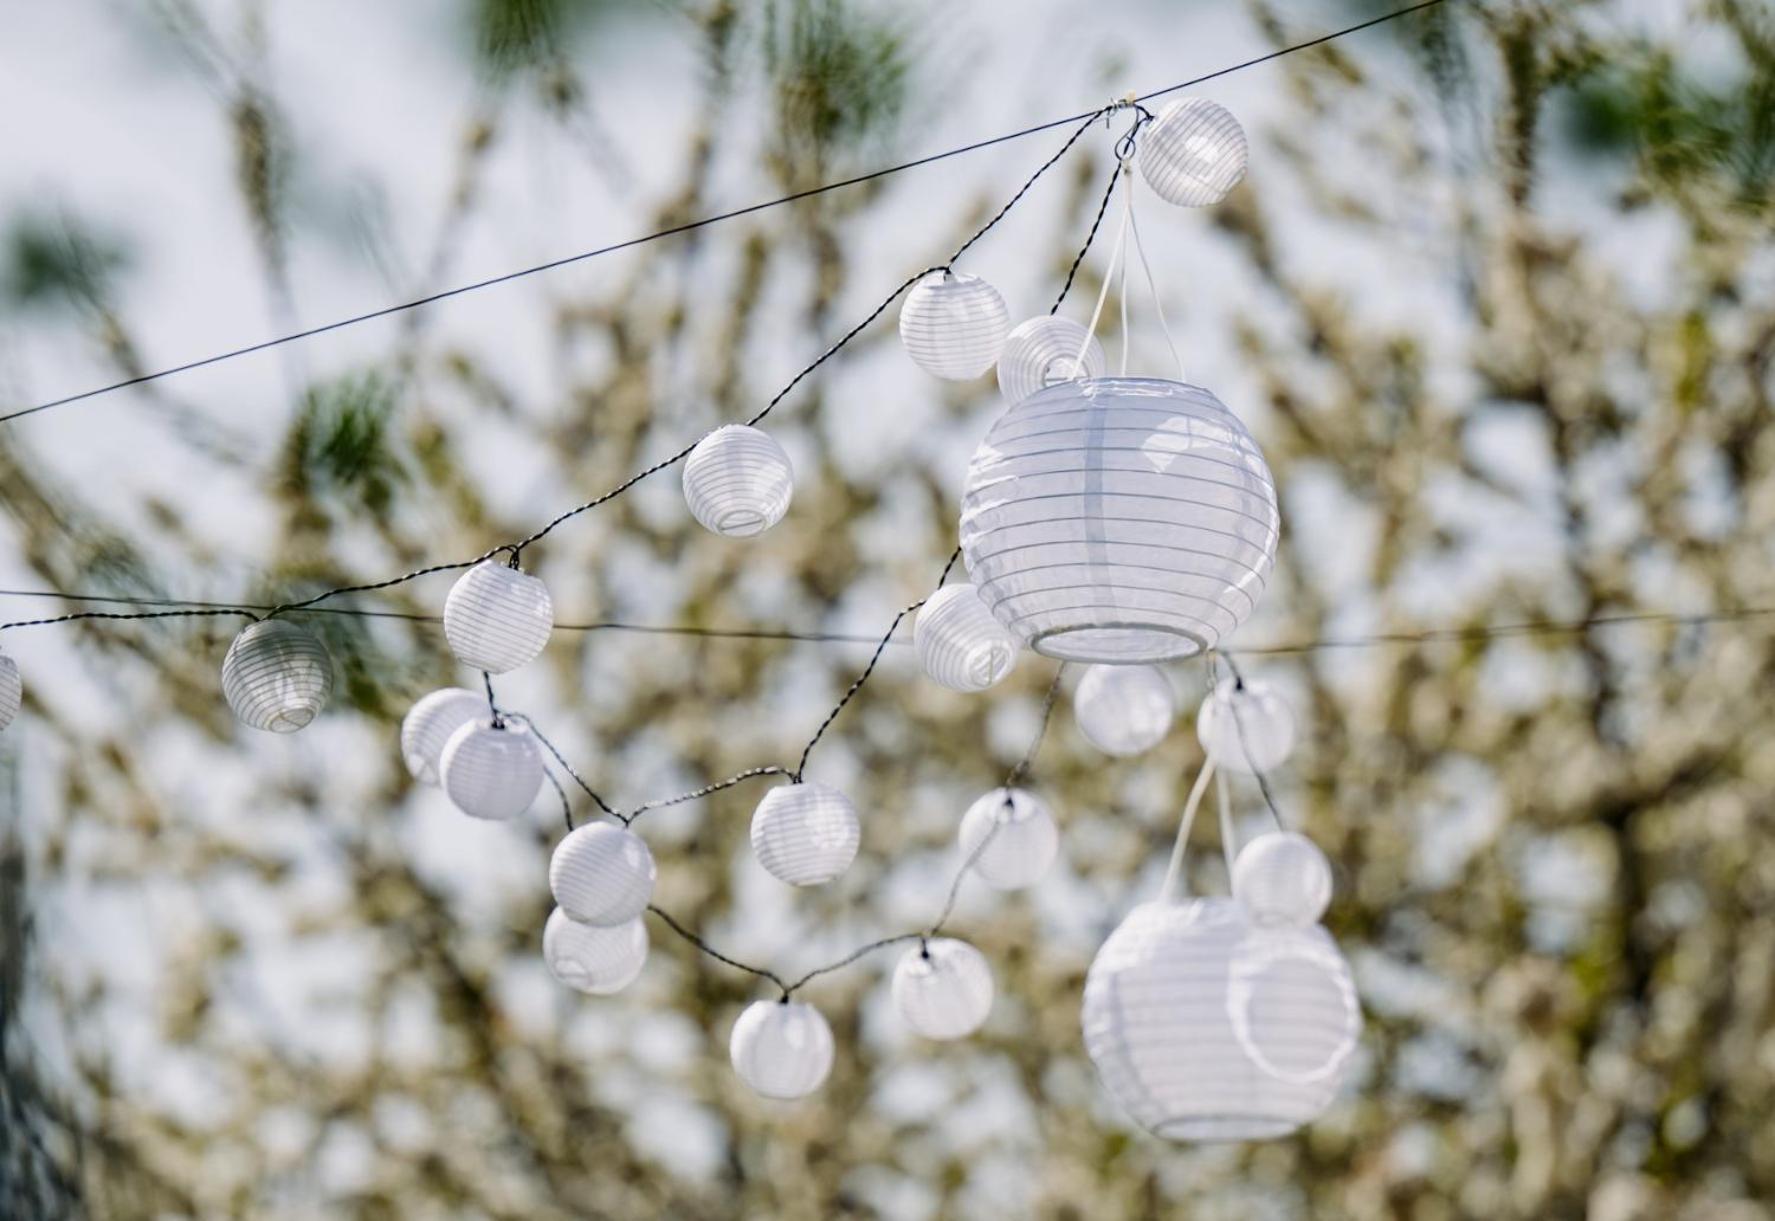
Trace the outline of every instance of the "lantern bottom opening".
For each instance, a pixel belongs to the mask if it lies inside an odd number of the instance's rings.
[[[1098,664],[1127,665],[1179,660],[1197,656],[1213,646],[1204,637],[1173,625],[1129,622],[1123,623],[1092,622],[1088,624],[1064,625],[1041,631],[1030,639],[1029,647],[1039,654],[1060,660]]]
[[[1296,1130],[1300,1125],[1292,1121],[1259,1115],[1187,1115],[1163,1121],[1151,1128],[1154,1134],[1165,1139],[1198,1143],[1235,1142],[1276,1139]]]
[[[276,713],[267,727],[274,732],[283,733],[290,733],[298,731],[312,722],[315,715],[314,711],[307,708],[299,708],[292,710],[282,710]]]
[[[735,508],[722,513],[717,519],[716,526],[719,533],[729,537],[750,537],[763,531],[769,523],[765,515],[753,509]]]

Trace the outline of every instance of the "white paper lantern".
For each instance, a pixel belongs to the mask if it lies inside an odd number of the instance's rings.
[[[1273,564],[1281,524],[1273,482],[1262,455],[1244,425],[1207,390],[1163,379],[1096,378],[1041,390],[1002,415],[975,454],[966,479],[960,528],[963,552],[972,581],[995,616],[1035,651],[1064,660],[1130,664],[1191,656],[1213,647],[1251,614]]]
[[[974,872],[996,889],[1016,889],[1032,885],[1046,873],[1057,852],[1059,831],[1047,806],[1027,790],[998,788],[975,800],[964,816],[959,829],[959,844],[964,860],[972,859]]]
[[[755,856],[767,871],[783,882],[799,886],[820,885],[842,874],[855,858],[860,842],[860,823],[855,806],[845,794],[828,786],[811,782],[783,785],[769,791],[756,807],[750,827],[750,839]]]
[[[447,742],[439,761],[440,784],[448,797],[463,813],[485,820],[507,820],[523,814],[532,804],[544,779],[544,764],[533,735],[526,728],[508,723],[497,727],[484,717],[460,725]]]
[[[763,1097],[788,1100],[804,1097],[822,1085],[832,1066],[835,1047],[829,1025],[819,1011],[802,1001],[755,1001],[742,1012],[730,1035],[730,1058],[736,1072],[748,1086]]]
[[[770,435],[747,425],[725,425],[704,436],[687,457],[683,473],[683,492],[693,517],[708,530],[727,537],[742,538],[757,535],[780,521],[789,507],[793,491],[793,469],[787,454]]]
[[[222,691],[236,718],[252,728],[282,733],[296,732],[310,723],[326,704],[334,680],[331,660],[320,640],[298,625],[278,618],[251,624],[234,639],[222,665]]]
[[[1096,665],[1087,668],[1074,694],[1075,719],[1082,733],[1097,748],[1114,756],[1132,756],[1143,752],[1161,741],[1169,731],[1175,714],[1174,694],[1169,680],[1157,667]]]
[[[960,583],[943,586],[930,596],[918,613],[913,637],[924,673],[942,686],[958,691],[975,692],[988,689],[1006,677],[1013,667],[1018,644],[986,607],[971,584]]]
[[[1102,346],[1082,325],[1070,319],[1056,316],[1039,316],[1021,323],[1008,334],[998,359],[997,374],[1001,395],[1013,405],[1039,390],[1067,381],[1101,376],[1106,370],[1107,362]]]
[[[450,687],[431,692],[415,703],[403,720],[400,738],[402,757],[413,778],[423,784],[438,785],[441,779],[441,756],[450,739],[459,728],[486,715],[489,709],[486,697],[462,688]]]
[[[554,978],[565,986],[587,994],[606,995],[621,991],[637,978],[645,964],[649,949],[649,938],[641,918],[611,927],[601,927],[573,920],[557,907],[546,921],[543,940],[544,963]]]
[[[1225,679],[1217,686],[1203,702],[1197,718],[1197,735],[1203,747],[1218,768],[1243,773],[1271,771],[1283,763],[1292,752],[1296,736],[1294,718],[1287,702],[1271,685],[1258,679],[1242,683],[1235,679]]]
[[[1333,891],[1332,870],[1323,852],[1306,836],[1293,832],[1261,834],[1244,846],[1235,860],[1232,876],[1233,895],[1245,905],[1253,922],[1261,926],[1310,926],[1317,922],[1328,907]]]
[[[936,377],[966,381],[984,374],[996,361],[1009,329],[1009,313],[998,291],[978,276],[944,271],[927,276],[911,289],[901,310],[899,328],[903,344],[914,363]]]
[[[640,917],[650,903],[656,876],[655,861],[644,840],[626,828],[610,821],[584,824],[567,835],[554,850],[550,863],[549,886],[557,904],[572,920],[603,927],[619,926]]]
[[[984,956],[972,945],[955,939],[932,938],[923,946],[907,952],[896,968],[892,982],[892,993],[897,1008],[908,1025],[917,1033],[931,1039],[943,1040],[961,1038],[977,1030],[988,1017],[994,993],[991,971]]]
[[[1168,104],[1139,136],[1139,164],[1144,179],[1160,197],[1180,206],[1208,206],[1222,201],[1247,173],[1248,143],[1241,126],[1227,109],[1203,97],[1186,97]]]
[[[0,652],[0,730],[4,730],[14,720],[22,705],[22,678],[16,660],[8,655]]]
[[[1241,904],[1229,897],[1143,904],[1132,912],[1099,950],[1087,975],[1082,1017],[1085,1046],[1105,1087],[1140,1124],[1165,1139],[1203,1141],[1276,1138],[1319,1116],[1332,1102],[1361,1021],[1347,970],[1323,930],[1265,930],[1252,927]],[[1313,1075],[1283,1076],[1307,1059],[1315,1062]],[[1277,938],[1287,938],[1285,969],[1277,956]],[[1268,1060],[1252,1056],[1253,1047],[1271,1053]],[[1299,957],[1311,946],[1310,962]]]
[[[473,567],[458,580],[447,597],[443,617],[445,636],[452,651],[461,662],[491,674],[506,673],[534,659],[547,643],[553,628],[553,604],[543,581],[496,561],[485,561]]]

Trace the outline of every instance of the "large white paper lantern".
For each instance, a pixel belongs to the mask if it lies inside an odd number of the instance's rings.
[[[1049,808],[1027,790],[998,788],[974,801],[962,819],[958,837],[963,860],[972,860],[974,872],[996,889],[1016,889],[1032,885],[1045,874],[1056,856],[1059,832]]]
[[[639,917],[650,903],[656,876],[656,863],[644,840],[624,827],[608,821],[584,824],[567,835],[556,848],[550,861],[549,886],[557,904],[572,920],[604,927],[619,926]]]
[[[491,674],[506,673],[534,659],[547,643],[553,628],[553,604],[544,582],[503,563],[486,560],[467,571],[451,589],[444,608],[443,625],[448,645],[460,662]]]
[[[1258,680],[1243,682],[1232,677],[1219,683],[1202,704],[1197,717],[1197,734],[1202,746],[1218,768],[1242,773],[1267,772],[1281,765],[1292,752],[1296,737],[1294,718],[1287,702],[1269,683]]]
[[[462,688],[450,687],[431,692],[415,703],[403,720],[400,737],[402,757],[412,777],[423,784],[438,785],[441,780],[441,756],[450,739],[459,728],[486,715],[489,709],[486,697]]]
[[[1056,316],[1039,316],[1021,323],[1008,334],[998,359],[997,376],[1002,396],[1013,405],[1039,390],[1067,381],[1101,376],[1106,370],[1107,362],[1102,346],[1082,325],[1070,319]]]
[[[730,1035],[730,1058],[736,1072],[749,1087],[764,1097],[784,1100],[802,1098],[822,1085],[832,1066],[835,1045],[828,1023],[814,1007],[800,1001],[755,1001],[742,1012]]]
[[[683,474],[683,492],[693,517],[708,530],[727,537],[742,538],[758,534],[777,523],[787,511],[793,494],[793,469],[787,454],[773,438],[755,427],[735,424],[720,427],[701,439],[686,459]]]
[[[1144,752],[1162,740],[1170,730],[1175,714],[1174,694],[1169,679],[1157,667],[1096,665],[1086,669],[1074,694],[1074,714],[1081,732],[1097,748],[1114,756],[1131,756]]]
[[[1166,105],[1139,136],[1139,163],[1142,175],[1158,196],[1180,206],[1206,206],[1221,202],[1244,177],[1248,159],[1248,143],[1241,126],[1228,110],[1204,97],[1185,97]]]
[[[1232,875],[1232,892],[1245,906],[1253,922],[1261,926],[1307,927],[1319,921],[1332,898],[1333,882],[1330,865],[1322,851],[1309,838],[1294,831],[1262,834],[1245,845],[1235,859]]]
[[[982,603],[975,588],[966,582],[943,586],[930,596],[918,611],[913,639],[925,674],[941,685],[956,691],[977,692],[990,688],[1007,676],[1013,667],[1018,643]]]
[[[543,940],[544,962],[553,977],[565,986],[587,994],[606,995],[621,991],[637,978],[645,964],[649,949],[649,938],[642,920],[637,918],[616,926],[602,927],[573,920],[557,907],[546,921]]]
[[[544,763],[533,735],[526,728],[508,723],[497,725],[484,717],[463,724],[452,734],[439,759],[440,786],[459,809],[472,817],[494,821],[515,818],[530,808],[544,780]]]
[[[1360,1028],[1360,1016],[1348,970],[1323,930],[1271,930],[1254,928],[1239,901],[1226,897],[1150,903],[1137,907],[1102,946],[1088,971],[1082,1014],[1084,1042],[1103,1084],[1139,1124],[1163,1138],[1198,1141],[1277,1138],[1320,1115],[1333,1100]]]
[[[22,705],[22,678],[16,660],[8,655],[0,652],[0,730],[5,729],[14,720]]]
[[[975,453],[966,478],[960,527],[963,552],[972,581],[995,616],[1033,650],[1065,660],[1129,665],[1191,656],[1215,646],[1252,612],[1273,564],[1281,523],[1271,474],[1249,431],[1211,392],[1179,382],[1144,378],[1095,378],[1041,390],[1003,414]]]
[[[296,732],[310,723],[326,704],[334,680],[331,659],[319,639],[298,625],[278,618],[251,624],[234,639],[222,665],[222,689],[227,702],[239,721],[253,728],[282,733]]]
[[[968,274],[943,271],[927,276],[911,289],[900,313],[899,328],[904,347],[916,365],[939,378],[966,381],[984,374],[996,361],[1009,329],[1009,313],[1000,293],[981,278]]]
[[[754,855],[767,871],[783,882],[799,886],[820,885],[842,874],[854,860],[860,843],[860,823],[855,806],[844,793],[813,781],[783,785],[769,791],[756,807],[749,831]]]
[[[921,947],[909,951],[896,966],[891,988],[896,1007],[909,1026],[917,1033],[931,1039],[945,1040],[963,1037],[977,1030],[987,1019],[995,991],[990,968],[984,956],[970,944],[950,938],[933,938]]]

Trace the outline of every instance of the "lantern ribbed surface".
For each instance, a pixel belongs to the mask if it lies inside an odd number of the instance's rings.
[[[1323,930],[1265,930],[1252,927],[1241,904],[1228,897],[1148,904],[1136,908],[1101,947],[1087,974],[1082,1019],[1085,1046],[1105,1087],[1141,1126],[1164,1138],[1199,1141],[1265,1139],[1281,1135],[1319,1116],[1332,1102],[1359,1032],[1360,1016],[1347,968]]]
[[[1248,159],[1248,142],[1240,124],[1228,110],[1204,97],[1186,97],[1167,104],[1139,137],[1139,165],[1143,177],[1157,194],[1175,205],[1195,207],[1217,204],[1244,178]]]
[[[769,791],[756,807],[750,827],[750,839],[755,856],[767,871],[783,882],[800,886],[819,885],[841,875],[855,858],[860,842],[860,823],[855,806],[845,794],[828,786],[811,782],[782,785]]]
[[[1012,330],[1006,338],[997,362],[997,376],[1002,396],[1013,405],[1042,389],[1067,381],[1101,376],[1106,370],[1107,362],[1102,346],[1082,325],[1070,319],[1044,315],[1025,321]]]
[[[972,584],[958,582],[938,589],[918,611],[913,639],[924,673],[939,684],[956,691],[973,692],[985,690],[1002,680],[1012,669],[1019,644],[985,606]]]
[[[897,965],[892,982],[892,994],[899,1013],[915,1032],[927,1038],[945,1040],[963,1037],[978,1029],[988,1017],[995,991],[990,968],[985,958],[973,945],[951,938],[932,938],[921,948],[910,950]]]
[[[523,814],[532,804],[544,779],[544,764],[533,735],[524,727],[508,724],[497,727],[485,717],[460,725],[450,738],[439,760],[440,783],[447,796],[463,813],[485,820],[507,820]]]
[[[770,435],[747,425],[726,425],[705,436],[687,456],[683,473],[683,491],[692,516],[708,530],[727,537],[742,538],[757,535],[779,521],[787,511],[793,494],[793,469],[787,454]]]
[[[831,1069],[835,1046],[829,1025],[819,1011],[801,1001],[755,1001],[743,1011],[733,1028],[730,1039],[730,1058],[736,1072],[753,1091],[768,1098],[789,1100],[803,1097],[820,1087]]]
[[[1017,889],[1034,884],[1047,872],[1058,850],[1058,830],[1048,806],[1026,790],[997,788],[977,799],[962,818],[958,838],[963,860],[973,860],[972,868],[987,883],[997,889]]]
[[[445,636],[452,651],[461,662],[492,674],[506,673],[534,659],[547,643],[553,628],[553,603],[543,581],[502,563],[484,560],[459,578],[447,597],[443,617]]]
[[[1232,876],[1232,893],[1241,902],[1256,925],[1306,927],[1316,923],[1325,912],[1332,898],[1333,882],[1330,864],[1321,850],[1305,836],[1293,831],[1262,834],[1248,842],[1235,858]]]
[[[573,920],[557,907],[546,921],[543,940],[544,963],[554,978],[565,986],[592,995],[609,995],[623,990],[639,976],[649,952],[649,937],[640,917],[612,927],[600,927]]]
[[[1107,754],[1126,757],[1142,753],[1162,740],[1170,730],[1176,711],[1172,686],[1162,671],[1150,665],[1122,666],[1096,665],[1086,669],[1074,694],[1075,719],[1085,738]]]
[[[1009,330],[1009,312],[998,290],[978,277],[964,273],[936,272],[922,280],[910,290],[899,318],[900,336],[909,356],[920,368],[940,378],[963,381],[980,376],[993,367]]]
[[[966,479],[959,533],[971,580],[995,616],[1033,650],[1063,660],[1124,664],[1184,658],[1214,647],[1252,613],[1273,564],[1281,522],[1271,473],[1248,429],[1209,391],[1175,381],[1141,378],[1096,378],[1043,389],[1002,415],[974,455]]]
[[[1270,771],[1282,764],[1292,752],[1296,736],[1294,718],[1288,703],[1270,684],[1257,679],[1243,682],[1231,677],[1219,683],[1201,705],[1196,725],[1199,742],[1218,768],[1247,774]]]
[[[319,639],[301,627],[282,619],[270,619],[250,625],[233,640],[222,665],[222,691],[237,719],[253,728],[283,733],[295,732],[310,723],[326,704],[334,679],[331,659]]]
[[[638,918],[650,903],[656,875],[655,861],[644,840],[627,829],[612,822],[587,823],[565,836],[550,858],[549,887],[559,907],[573,920],[605,927],[617,926]]]
[[[10,725],[20,710],[22,703],[22,678],[16,660],[8,655],[0,652],[0,731]]]
[[[451,687],[429,693],[414,704],[402,722],[400,745],[403,759],[413,779],[428,785],[440,785],[442,754],[450,739],[459,728],[486,715],[489,708],[486,697],[465,689]]]

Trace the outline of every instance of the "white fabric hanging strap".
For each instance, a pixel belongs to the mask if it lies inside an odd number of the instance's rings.
[[[1166,317],[1156,280],[1140,237],[1134,203],[1134,183],[1130,180],[1125,202],[1126,222],[1133,239],[1133,247],[1139,257],[1157,318],[1166,342],[1177,368],[1178,381],[1187,383],[1188,379],[1184,362]]]
[[[1201,801],[1215,772],[1213,758],[1207,758],[1187,797],[1166,875],[1159,896],[1162,901],[1176,901],[1186,894],[1186,886],[1183,871],[1188,839]]]
[[[1084,336],[1074,361],[1074,370],[1083,369],[1085,355],[1096,333],[1107,298],[1115,278],[1115,269],[1122,259],[1128,232],[1128,213],[1124,212],[1102,284]],[[1124,190],[1131,190],[1131,183],[1125,163],[1120,177],[1130,180],[1124,183]]]
[[[1236,835],[1234,829],[1226,774],[1223,770],[1217,777],[1217,800],[1222,842],[1223,853],[1228,874],[1229,886],[1237,853]]]

